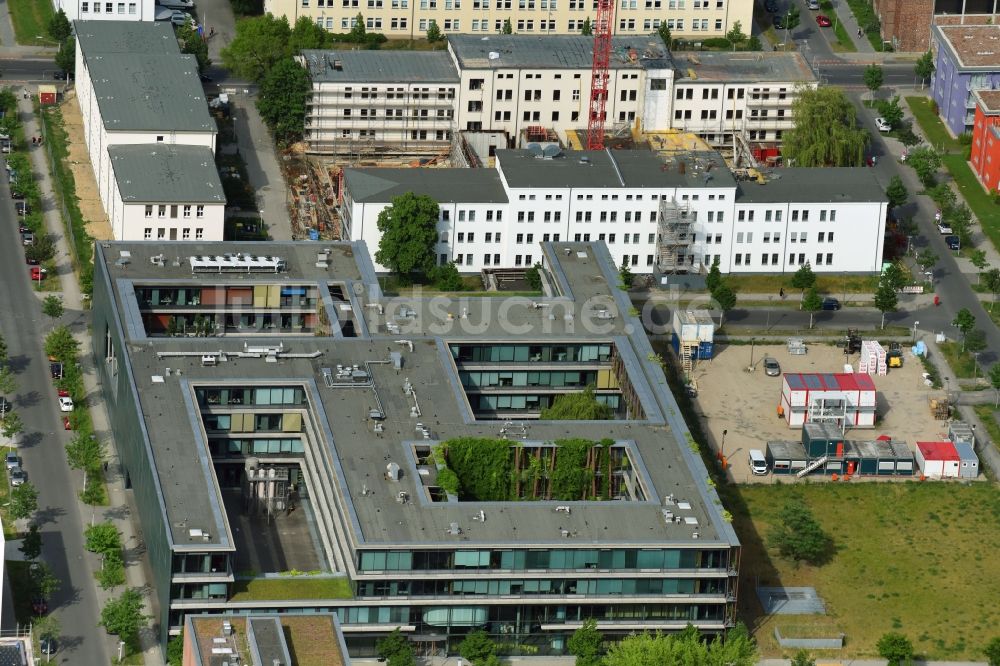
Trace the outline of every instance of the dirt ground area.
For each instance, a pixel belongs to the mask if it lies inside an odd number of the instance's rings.
[[[68,160],[74,179],[78,204],[89,234],[96,240],[112,240],[112,230],[101,201],[95,177],[85,143],[82,125],[82,118],[77,100],[73,91],[68,91],[60,106],[68,141]]]
[[[783,372],[816,372],[841,373],[846,362],[842,349],[824,344],[811,344],[806,355],[790,355],[784,345],[754,345],[753,350],[754,371],[747,373],[751,352],[750,345],[716,347],[716,355],[711,361],[698,361],[691,376],[697,381],[698,394],[695,404],[710,444],[718,451],[725,431],[725,453],[729,461],[731,478],[737,482],[773,482],[773,475],[753,476],[749,473],[747,454],[750,449],[764,450],[768,440],[800,440],[801,429],[789,428],[777,412],[782,383],[781,377],[768,377],[761,364],[765,355],[777,359]],[[904,367],[890,370],[887,376],[873,376],[877,394],[877,420],[875,429],[863,428],[848,431],[847,439],[870,440],[884,433],[904,442],[913,450],[917,441],[934,441],[947,438],[945,422],[933,420],[928,405],[928,397],[944,397],[943,391],[934,391],[923,383],[921,363],[904,351]],[[793,475],[780,477],[783,483],[793,482],[797,479]],[[859,357],[855,354],[849,358],[856,371]],[[811,481],[826,477],[810,476]]]

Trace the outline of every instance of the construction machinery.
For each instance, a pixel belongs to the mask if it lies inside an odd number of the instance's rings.
[[[604,144],[606,104],[609,87],[609,73],[612,44],[612,39],[614,4],[613,0],[597,0],[596,6],[597,10],[596,19],[593,27],[594,41],[591,90],[587,137],[587,149],[592,150],[604,150]]]
[[[845,356],[855,353],[860,353],[862,345],[862,340],[858,330],[852,328],[847,330],[843,340],[838,342],[838,346],[843,347]]]
[[[903,365],[903,356],[901,346],[899,342],[890,342],[888,351],[886,355],[887,363],[889,368],[901,368]]]

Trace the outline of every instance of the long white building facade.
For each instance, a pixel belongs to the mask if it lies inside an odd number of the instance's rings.
[[[373,251],[379,245],[378,215],[395,197],[408,192],[427,194],[440,205],[438,263],[453,261],[463,272],[529,266],[539,259],[539,241],[605,241],[616,263],[628,263],[636,273],[699,271],[717,261],[725,273],[779,273],[793,271],[808,262],[816,272],[872,273],[881,270],[887,201],[881,189],[866,170],[858,168],[782,169],[779,176],[762,184],[755,181],[737,181],[716,152],[695,153],[666,162],[650,151],[581,151],[548,157],[525,150],[498,150],[495,169],[345,169],[341,208],[344,239],[364,240]]]
[[[155,0],[52,0],[56,12],[62,10],[70,21],[82,20],[95,21],[154,21],[156,10]]]
[[[152,238],[222,240],[225,201],[214,162],[218,126],[209,114],[194,56],[181,54],[172,28],[167,22],[151,23],[75,21],[76,36],[76,91],[82,117],[83,133],[101,200],[117,240],[144,239],[146,227],[153,227]],[[178,171],[170,167],[177,160],[176,147],[197,147],[205,152],[197,158],[183,163],[199,165],[207,161],[207,168]],[[141,173],[122,168],[120,156],[117,170],[113,164],[115,147],[144,146],[129,163],[144,165]],[[141,183],[143,220],[127,213],[131,194],[137,191],[137,183]],[[168,213],[152,225],[144,217],[146,203]],[[207,217],[183,214],[186,205],[191,211],[210,211]],[[179,202],[178,196],[190,198]]]
[[[285,16],[291,24],[305,16],[330,32],[349,32],[360,13],[368,31],[381,33],[392,39],[424,38],[432,22],[448,37],[457,34],[498,35],[508,20],[513,33],[532,35],[579,34],[588,18],[592,25],[596,17],[597,3],[580,0],[264,0],[264,11],[279,17]],[[656,30],[665,22],[674,37],[692,39],[722,37],[739,21],[744,33],[749,33],[753,17],[754,0],[617,0],[612,26],[616,36],[643,35]]]
[[[570,133],[588,128],[593,38],[577,36],[492,35],[487,37],[456,35],[449,38],[448,52],[405,53],[396,51],[305,51],[300,59],[312,79],[312,95],[308,105],[305,136],[310,151],[318,153],[430,153],[446,151],[456,132],[505,133],[509,147],[522,147],[539,135],[552,135],[568,146]],[[792,104],[802,86],[815,87],[818,82],[801,55],[794,53],[738,53],[713,52],[670,54],[656,34],[614,39],[604,125],[609,132],[626,133],[635,129],[654,131],[681,129],[697,134],[713,145],[730,145],[736,132],[748,141],[777,141],[792,124]]]

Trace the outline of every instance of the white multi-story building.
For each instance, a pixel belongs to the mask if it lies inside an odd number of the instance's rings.
[[[264,0],[264,11],[279,17],[285,16],[291,24],[305,16],[330,32],[349,32],[360,13],[368,31],[383,33],[389,38],[408,39],[424,37],[433,21],[446,35],[466,33],[484,35],[499,34],[508,20],[514,32],[520,34],[579,34],[588,18],[592,24],[596,16],[596,2],[581,0]],[[747,34],[752,24],[753,0],[616,0],[613,24],[614,35],[622,36],[649,34],[665,22],[676,38],[723,37],[738,21]]]
[[[203,146],[139,144],[135,145],[116,145],[108,148],[112,176],[108,180],[108,212],[114,236],[117,240],[203,240],[223,237],[226,200],[211,149]]]
[[[783,132],[793,128],[792,105],[802,87],[817,88],[818,82],[805,59],[797,53],[761,52],[684,52],[673,54],[678,74],[674,84],[670,126],[697,134],[712,145],[731,144],[734,132],[752,142],[781,142]]]
[[[343,238],[363,241],[377,249],[380,237],[376,222],[379,213],[397,196],[411,191],[433,197],[440,205],[438,262],[454,261],[463,271],[530,266],[539,258],[539,241],[605,241],[616,263],[627,262],[637,272],[700,270],[718,260],[722,272],[777,273],[792,271],[807,262],[818,272],[870,273],[881,269],[887,201],[882,190],[864,168],[782,169],[779,177],[765,183],[737,182],[716,152],[690,154],[666,163],[650,151],[584,151],[547,157],[520,150],[499,150],[495,169],[345,169],[342,210]]]
[[[77,36],[76,68],[77,96],[81,111],[84,138],[102,202],[118,239],[136,238],[137,231],[123,229],[114,224],[114,191],[128,191],[124,183],[112,184],[115,174],[122,177],[122,171],[114,172],[109,147],[126,145],[199,146],[214,154],[218,127],[209,115],[194,56],[181,54],[171,27],[163,23],[105,22],[77,21],[75,25]],[[205,240],[222,240],[221,225],[211,225],[213,230],[218,226],[219,235]]]
[[[484,37],[457,34],[449,39],[448,52],[406,53],[395,51],[304,51],[300,60],[310,73],[314,90],[307,111],[306,138],[313,153],[373,152],[438,153],[446,151],[455,131],[505,133],[509,148],[526,144],[524,133],[553,133],[566,144],[569,132],[585,130],[589,119],[593,39],[580,36],[499,35]],[[731,143],[734,130],[749,141],[777,141],[792,124],[791,107],[800,86],[816,86],[816,78],[798,53],[702,53],[671,56],[656,35],[639,39],[614,38],[604,125],[607,130],[638,128],[650,131],[678,128],[697,133],[715,145]]]
[[[114,0],[110,1],[94,0],[53,0],[55,11],[63,10],[70,21],[82,20],[93,21],[154,21],[156,10],[155,0]]]

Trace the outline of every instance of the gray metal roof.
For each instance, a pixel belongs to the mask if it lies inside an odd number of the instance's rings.
[[[593,38],[581,35],[490,35],[486,37],[462,34],[448,35],[449,49],[454,55],[460,69],[489,69],[512,68],[552,69],[591,69],[593,61]],[[613,37],[610,65],[612,69],[628,68],[633,69],[670,67],[672,62],[660,38],[656,35],[638,35],[634,37]]]
[[[357,51],[319,50],[305,50],[301,53],[313,83],[331,82],[364,83],[396,82],[415,83],[456,83],[461,79],[451,57],[446,51],[425,52],[366,50]]]
[[[738,542],[731,525],[723,520],[716,493],[707,484],[708,473],[701,458],[689,447],[688,433],[661,369],[647,358],[654,353],[638,319],[629,314],[627,296],[614,288],[618,272],[604,244],[557,243],[541,245],[561,293],[545,299],[551,307],[533,308],[529,299],[494,316],[505,297],[447,301],[410,297],[382,298],[363,243],[188,243],[134,242],[97,245],[97,259],[108,273],[116,315],[126,332],[123,367],[133,382],[174,543],[209,548],[228,544],[225,510],[215,499],[218,495],[191,391],[196,384],[272,385],[276,382],[300,384],[307,389],[319,446],[329,451],[338,502],[350,516],[353,530],[343,536],[355,547],[393,547],[399,544],[443,545],[446,549],[481,544],[561,545],[568,548],[593,548],[597,544],[698,547]],[[632,443],[648,483],[648,501],[579,502],[570,514],[555,511],[551,502],[476,503],[472,502],[425,503],[420,478],[406,452],[407,442],[415,440],[411,398],[400,389],[407,378],[420,396],[421,420],[439,440],[465,436],[496,437],[503,421],[472,420],[447,342],[613,341],[647,416],[646,420],[589,422],[531,421],[529,441],[545,442],[568,437],[609,438]],[[162,284],[197,286],[311,283],[323,287],[345,279],[351,310],[359,322],[359,337],[293,336],[281,339],[289,354],[276,363],[235,355],[245,351],[246,336],[228,334],[217,338],[145,338],[133,286],[152,280]],[[370,366],[384,416],[384,434],[374,432],[367,419],[374,398],[370,390],[333,390],[325,386],[321,370],[337,364],[360,364],[385,358],[397,337],[385,329],[397,307],[413,308],[420,327],[406,334],[414,349],[402,349],[406,371],[400,376],[390,364]],[[289,269],[280,275],[191,273],[183,257],[228,253],[266,253],[285,258]],[[699,524],[664,523],[662,497],[675,496],[680,510]],[[596,330],[577,324],[592,316],[595,302],[618,313]],[[206,350],[231,354],[232,362],[204,367],[198,354]],[[397,483],[383,479],[387,459],[398,461],[407,470]],[[212,537],[193,542],[187,530],[191,527],[208,528]],[[178,264],[152,265],[151,257],[180,257]],[[398,490],[405,490],[414,501],[401,504],[395,500]],[[460,539],[447,533],[455,521],[465,530]],[[334,254],[317,266],[317,251],[327,248]],[[480,507],[490,516],[484,523],[470,519]],[[123,250],[130,252],[129,265],[117,261]],[[384,313],[370,305],[391,303]],[[455,315],[464,308],[468,318]]]
[[[247,621],[247,638],[254,663],[264,666],[268,664],[292,664],[292,662],[279,616],[250,616]]]
[[[225,197],[211,148],[199,146],[152,144],[116,145],[108,148],[111,163],[123,201],[127,203],[225,203]]]
[[[374,168],[370,169],[344,169],[347,190],[355,201],[363,203],[371,202],[384,203],[409,191],[427,195],[440,203],[506,203],[508,200],[497,171],[493,169],[435,168]]]
[[[552,159],[541,159],[526,150],[497,150],[496,155],[497,162],[510,188],[552,188],[567,187],[590,188],[614,188],[733,187],[735,181],[719,155],[713,152],[689,153],[681,160],[686,164],[682,174],[677,160],[665,161],[654,152],[647,150],[568,151]]]
[[[179,54],[180,50],[174,31],[169,22],[127,21],[78,21],[73,23],[77,42],[86,58],[101,53],[166,54]]]
[[[737,189],[737,203],[811,203],[888,202],[884,191],[869,169],[850,167],[831,167],[827,168],[784,168],[772,173],[763,186],[755,181],[739,182]]]
[[[90,75],[105,126],[108,131],[216,132],[216,125],[208,112],[204,91],[200,83],[196,59],[192,55],[160,54],[110,53],[92,56],[88,60]]]
[[[796,83],[815,82],[816,78],[803,56],[797,52],[682,52],[673,54],[679,81],[686,84],[703,82],[707,83],[728,82],[741,85],[746,85],[758,82],[785,82]]]

